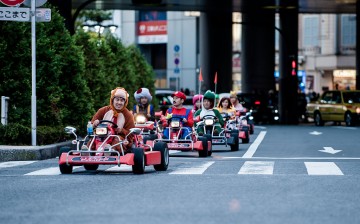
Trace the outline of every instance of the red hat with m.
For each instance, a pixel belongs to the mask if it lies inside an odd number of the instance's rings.
[[[186,100],[186,96],[183,92],[179,91],[177,91],[173,93],[172,96],[173,98],[175,96],[184,100]]]

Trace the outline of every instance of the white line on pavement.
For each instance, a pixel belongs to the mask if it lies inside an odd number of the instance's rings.
[[[246,159],[258,159],[275,160],[360,160],[360,158],[358,157],[252,157]],[[244,157],[220,157],[216,159],[244,159]]]
[[[335,163],[331,162],[305,162],[306,170],[307,168],[308,175],[343,175],[342,171],[339,168]]]
[[[249,148],[243,156],[243,158],[251,158],[253,156],[257,149],[260,144],[264,138],[265,134],[266,136],[266,131],[261,131],[254,142],[251,144]]]
[[[106,169],[106,171],[118,172],[122,171],[125,172],[123,171],[130,172],[128,171],[132,172],[132,166],[130,165],[122,164],[122,166],[121,164],[119,168],[119,166],[114,166],[110,168]]]
[[[204,173],[207,168],[211,166],[214,162],[215,161],[210,161],[212,162],[208,162],[198,165],[199,166],[189,167],[183,167],[176,170],[168,174],[200,174]]]
[[[273,174],[274,162],[272,161],[246,161],[239,171],[238,174],[256,174],[271,175]]]
[[[1,162],[0,165],[0,169],[3,168],[7,168],[11,167],[20,166],[27,165],[35,162],[37,161],[9,161],[7,162]]]
[[[59,167],[49,167],[51,168],[47,168],[38,170],[28,173],[27,173],[24,175],[39,176],[56,175],[60,175],[61,173]],[[73,170],[76,169],[80,168],[82,166],[77,166],[73,167]]]

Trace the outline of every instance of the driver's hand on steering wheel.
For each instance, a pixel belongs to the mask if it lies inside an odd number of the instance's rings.
[[[122,129],[123,128],[116,128],[116,134],[120,134]]]
[[[185,118],[184,117],[182,121],[185,123],[187,122],[187,119]]]
[[[96,127],[100,122],[98,119],[94,121],[93,126]]]

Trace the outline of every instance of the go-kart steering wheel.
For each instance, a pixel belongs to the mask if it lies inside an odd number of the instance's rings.
[[[213,118],[215,120],[217,120],[217,117],[213,115],[204,115],[202,119],[204,119],[208,117]]]
[[[119,126],[117,124],[109,120],[101,120],[100,119],[99,124],[104,123],[109,123],[113,124],[114,128],[117,128]]]

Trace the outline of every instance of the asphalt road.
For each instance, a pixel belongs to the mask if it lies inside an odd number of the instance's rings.
[[[57,160],[0,162],[0,223],[170,223],[319,223],[360,223],[360,186],[360,149],[359,127],[332,126],[328,124],[324,127],[317,127],[309,124],[298,126],[256,126],[255,133],[251,135],[249,144],[240,144],[240,152],[231,152],[229,147],[214,146],[213,157],[198,158],[197,152],[175,152],[171,155],[169,169],[163,172],[157,172],[151,167],[146,167],[145,175],[133,175],[130,167],[100,166],[99,170],[92,172],[86,171],[81,167],[75,169],[73,175],[59,175]]]

